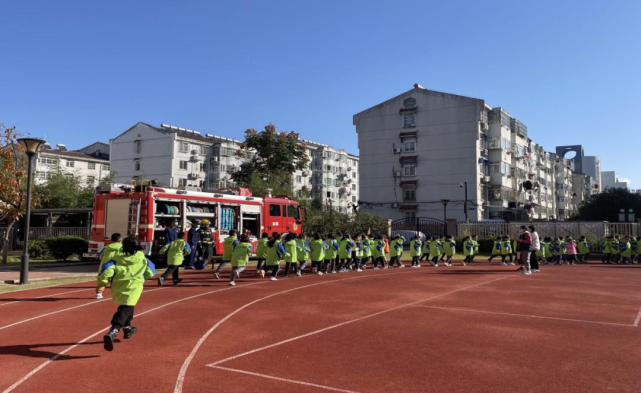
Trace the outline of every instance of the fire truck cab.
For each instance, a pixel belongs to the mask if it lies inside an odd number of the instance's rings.
[[[103,248],[110,243],[111,234],[117,233],[137,236],[144,247],[144,251],[150,258],[158,260],[158,251],[166,244],[165,231],[172,221],[176,223],[176,227],[187,232],[195,219],[201,220],[208,219],[214,236],[215,254],[221,256],[223,240],[229,236],[230,230],[234,229],[240,234],[247,234],[254,245],[262,233],[287,232],[301,233],[306,216],[305,208],[289,197],[283,195],[262,197],[254,197],[250,190],[239,188],[209,192],[195,191],[152,186],[112,184],[99,186],[95,196],[88,253],[83,254],[83,258],[90,259],[98,258]]]

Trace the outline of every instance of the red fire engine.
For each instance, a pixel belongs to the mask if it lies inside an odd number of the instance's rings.
[[[118,233],[137,236],[144,247],[145,254],[154,257],[165,243],[164,234],[165,228],[173,221],[186,232],[194,219],[207,219],[211,222],[216,254],[221,255],[223,242],[232,228],[241,234],[247,234],[254,245],[261,233],[288,232],[301,233],[306,214],[305,208],[289,197],[282,195],[262,197],[253,197],[250,190],[239,188],[218,191],[214,193],[140,185],[100,185],[95,196],[88,253],[83,255],[84,258],[98,258],[104,246],[110,243],[111,233]]]

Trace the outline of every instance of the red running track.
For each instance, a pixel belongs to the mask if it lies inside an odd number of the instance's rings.
[[[140,331],[130,340],[117,342],[114,352],[104,352],[101,338],[116,307],[110,300],[95,301],[91,282],[0,295],[0,353],[2,361],[1,392],[119,392],[136,390],[162,392],[228,391],[233,392],[308,392],[319,391],[360,392],[595,392],[600,391],[641,392],[641,379],[636,371],[641,363],[639,324],[641,317],[641,267],[592,265],[544,267],[542,273],[524,277],[511,267],[482,264],[470,267],[375,270],[358,273],[297,277],[271,282],[248,273],[231,288],[226,280],[212,280],[210,270],[184,273],[184,286],[159,288],[150,280],[136,309],[135,325]]]

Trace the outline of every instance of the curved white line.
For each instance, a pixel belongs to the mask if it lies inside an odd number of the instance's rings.
[[[183,363],[176,382],[174,393],[182,393],[185,375],[190,364],[201,346],[208,337],[221,325],[236,314],[253,305],[264,300],[283,294],[298,290],[320,285],[329,284],[338,282],[363,278],[369,278],[384,277],[392,275],[417,272],[415,270],[411,270],[406,272],[400,272],[375,275],[369,275],[349,278],[322,282],[302,286],[275,293],[253,301],[246,304],[240,307],[219,321],[202,336]]]
[[[0,307],[13,304],[27,301],[31,301],[37,299],[47,298],[61,295],[79,292],[84,291],[89,291],[89,290],[85,288],[77,290],[65,292],[54,294],[36,297],[34,298],[25,299],[21,300],[17,300],[9,302],[2,304],[0,304]]]
[[[1,294],[3,295],[7,295],[19,292],[30,291],[36,291],[38,290],[52,288],[61,286],[68,285],[80,284],[88,282],[95,282],[95,279],[91,280],[83,281],[78,281],[69,283],[65,283],[48,286],[45,286],[37,288],[27,288],[14,290],[7,292]],[[62,279],[71,278],[73,277],[62,277]]]

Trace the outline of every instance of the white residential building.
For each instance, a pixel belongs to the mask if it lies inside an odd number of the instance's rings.
[[[111,141],[111,162],[116,182],[129,182],[133,179],[155,180],[173,187],[195,187],[207,190],[235,187],[229,174],[245,160],[252,157],[253,152],[248,152],[244,159],[236,155],[242,141],[163,124],[159,128],[143,123],[138,123]],[[294,192],[305,188],[311,192],[311,196],[340,211],[349,212],[358,201],[358,157],[317,142],[302,140],[308,147],[309,169],[298,171],[293,175]]]
[[[110,174],[109,152],[107,148],[101,155],[97,155],[95,150],[92,152],[90,147],[101,143],[98,142],[78,151],[68,151],[64,144],[58,144],[54,150],[47,142],[39,152],[35,169],[35,180],[37,184],[45,183],[54,173],[73,174],[79,177],[82,183],[91,186],[95,186],[104,178]],[[94,154],[88,154],[82,151],[85,150]]]
[[[568,161],[546,151],[528,137],[527,127],[501,107],[492,108],[484,100],[429,90],[417,85],[413,89],[359,113],[354,116],[362,167],[360,172],[361,210],[392,219],[421,217],[441,219],[444,215],[443,199],[447,201],[447,217],[462,220],[466,217],[464,183],[468,186],[467,218],[472,221],[486,219],[524,220],[529,219],[554,219],[561,214],[567,218],[575,208],[565,195],[572,182]],[[562,199],[557,193],[557,188],[562,190]],[[560,200],[562,208],[557,208]]]

